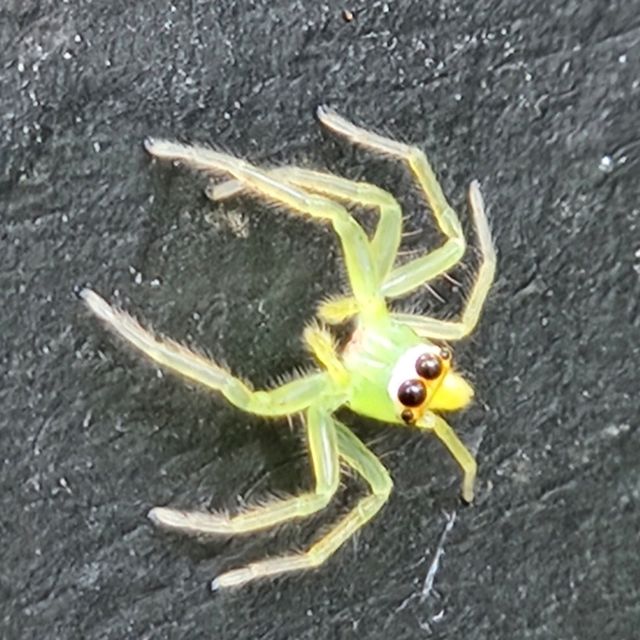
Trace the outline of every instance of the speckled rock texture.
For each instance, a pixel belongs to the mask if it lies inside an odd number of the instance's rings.
[[[545,2],[447,0],[380,2],[149,2],[6,0],[0,5],[0,539],[0,636],[4,639],[374,639],[635,640],[640,630],[640,437],[637,394],[640,347],[640,7],[637,0]],[[319,129],[313,110],[323,102],[357,122],[426,149],[467,230],[466,187],[474,177],[481,182],[499,253],[498,278],[474,336],[456,346],[456,361],[477,387],[476,405],[450,420],[479,458],[478,500],[469,508],[458,503],[459,470],[437,441],[409,430],[346,418],[384,461],[395,479],[395,491],[382,514],[316,572],[253,584],[239,591],[211,594],[207,585],[222,569],[307,544],[365,490],[356,478],[348,478],[328,512],[268,535],[202,542],[155,530],[145,515],[153,505],[228,508],[310,486],[310,476],[298,425],[255,419],[147,364],[89,316],[76,295],[87,284],[165,333],[208,352],[260,387],[309,362],[299,337],[317,302],[343,286],[339,247],[329,229],[246,197],[219,206],[206,201],[202,176],[148,160],[141,143],[147,134],[203,142],[268,166],[294,163],[376,183],[396,193],[406,210],[405,255],[437,246],[442,240],[405,168],[336,140]],[[446,318],[458,313],[478,261],[472,248],[460,268],[407,303]],[[355,212],[369,226],[374,216]]]

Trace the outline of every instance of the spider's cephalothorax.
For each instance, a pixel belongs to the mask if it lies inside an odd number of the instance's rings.
[[[402,297],[449,270],[462,256],[466,247],[460,223],[437,182],[425,155],[418,149],[361,129],[325,108],[318,109],[318,118],[328,129],[362,146],[406,161],[423,191],[446,241],[438,249],[403,264],[395,264],[402,231],[402,214],[398,203],[389,193],[371,184],[355,182],[328,174],[292,167],[263,170],[238,159],[206,148],[148,139],[145,148],[156,158],[174,160],[208,173],[232,176],[228,181],[208,186],[207,195],[214,200],[223,200],[245,189],[296,212],[330,223],[341,240],[351,291],[348,296],[323,303],[317,312],[321,322],[305,329],[305,340],[322,369],[271,390],[256,391],[216,363],[172,341],[156,337],[128,315],[117,310],[90,289],[81,293],[89,308],[121,336],[155,362],[185,378],[221,393],[227,400],[242,410],[264,416],[304,415],[315,486],[311,492],[247,509],[233,516],[220,513],[183,511],[165,507],[152,508],[148,516],[158,525],[194,534],[237,534],[256,531],[311,514],[327,504],[338,487],[341,461],[362,475],[372,492],[306,551],[255,562],[219,575],[211,584],[214,589],[244,584],[254,579],[319,565],[383,507],[393,483],[380,461],[333,413],[340,407],[386,422],[433,432],[444,443],[463,470],[462,497],[471,502],[476,471],[476,461],[438,412],[463,408],[474,394],[469,384],[453,369],[451,351],[442,344],[468,335],[475,326],[495,272],[495,255],[478,185],[472,181],[469,196],[483,261],[459,322],[388,311],[387,300]],[[379,222],[371,238],[348,212],[343,203],[354,203],[379,209]],[[356,328],[345,349],[337,350],[327,326],[353,318]]]

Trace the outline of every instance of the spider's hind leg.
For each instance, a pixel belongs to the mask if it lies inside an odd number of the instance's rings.
[[[315,479],[314,491],[249,509],[232,517],[219,513],[185,511],[162,507],[156,507],[149,512],[149,517],[155,524],[187,533],[200,534],[234,535],[262,530],[290,520],[305,517],[325,507],[339,486],[339,470],[337,438],[333,422],[330,413],[313,405],[307,412],[307,431],[309,451]]]
[[[268,171],[269,175],[276,177],[285,182],[302,188],[308,191],[349,203],[353,203],[379,209],[379,221],[370,243],[372,256],[375,263],[378,277],[380,281],[384,280],[394,264],[401,238],[402,224],[402,213],[400,205],[391,194],[375,185],[364,182],[350,180],[332,174],[293,167],[279,167]],[[236,180],[230,180],[220,183],[210,183],[204,192],[210,199],[217,201],[233,197],[242,191],[242,183]]]
[[[370,241],[371,255],[375,264],[378,286],[382,286],[394,264],[401,238],[402,226],[402,211],[399,204],[391,194],[373,184],[354,181],[330,174],[293,167],[282,167],[269,170],[270,175],[311,192],[316,193],[342,201],[379,209],[379,220],[373,236]],[[324,301],[319,305],[318,314],[328,324],[338,324],[358,313],[359,307],[353,296],[341,296]],[[211,199],[217,201],[233,197],[243,190],[243,184],[235,179],[219,183],[210,183],[204,193]]]
[[[318,567],[375,515],[387,501],[392,488],[392,481],[387,471],[374,454],[370,451],[341,423],[334,421],[340,458],[359,473],[370,486],[372,493],[362,498],[354,508],[307,550],[301,553],[286,555],[252,563],[244,567],[224,573],[216,578],[211,585],[214,590],[224,587],[239,586],[257,578],[278,575],[292,571]]]
[[[330,222],[341,241],[349,281],[360,313],[377,315],[384,306],[384,300],[381,295],[376,268],[367,236],[363,229],[341,204],[319,195],[313,194],[286,182],[240,159],[202,147],[190,146],[163,140],[146,140],[146,149],[157,158],[179,161],[210,174],[223,173],[231,175],[248,189],[269,200],[275,201],[286,206],[294,213],[307,215],[313,218]]]

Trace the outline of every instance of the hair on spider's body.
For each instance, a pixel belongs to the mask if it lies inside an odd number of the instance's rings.
[[[242,585],[254,579],[319,566],[381,509],[391,492],[392,479],[378,458],[334,414],[341,407],[380,421],[431,432],[440,439],[463,469],[462,496],[468,502],[472,501],[477,462],[440,414],[467,406],[474,392],[469,384],[454,370],[451,350],[442,343],[465,337],[474,329],[495,273],[495,254],[478,184],[472,181],[468,195],[483,258],[460,320],[441,320],[406,311],[391,311],[387,302],[400,299],[446,273],[460,261],[466,246],[461,224],[446,199],[425,156],[419,149],[367,131],[321,107],[317,114],[324,127],[362,147],[406,161],[424,194],[445,242],[429,253],[397,262],[402,233],[402,211],[395,198],[375,185],[290,166],[263,171],[247,162],[208,148],[150,139],[144,142],[148,152],[157,158],[175,161],[211,175],[226,174],[229,181],[207,185],[206,194],[213,200],[230,198],[247,191],[296,214],[332,225],[341,243],[350,294],[326,298],[317,309],[318,320],[307,325],[302,337],[317,362],[318,368],[282,379],[277,387],[257,390],[212,359],[144,329],[136,320],[112,307],[93,291],[85,289],[81,294],[90,309],[111,328],[155,363],[223,395],[231,404],[247,412],[266,417],[301,417],[305,427],[315,486],[309,492],[261,504],[257,502],[232,516],[225,512],[183,511],[167,507],[155,507],[148,515],[156,525],[196,535],[235,535],[267,529],[312,514],[327,506],[340,485],[342,467],[347,467],[368,483],[371,492],[305,551],[251,563],[219,575],[212,583],[212,589]],[[369,235],[345,207],[345,203],[376,209],[379,219],[373,232]],[[330,326],[350,323],[354,330],[344,342],[337,340]]]

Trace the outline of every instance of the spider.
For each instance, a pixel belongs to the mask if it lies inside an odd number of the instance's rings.
[[[228,198],[245,189],[262,198],[279,203],[294,214],[303,215],[331,224],[341,243],[351,294],[321,302],[317,312],[319,320],[305,328],[303,339],[321,368],[271,390],[255,390],[223,367],[173,341],[158,337],[88,288],[80,293],[90,310],[114,331],[154,362],[183,377],[220,393],[234,406],[249,413],[273,417],[303,415],[315,485],[311,491],[253,507],[233,515],[155,507],[147,514],[154,524],[190,534],[233,535],[258,531],[315,513],[327,505],[339,486],[341,463],[359,473],[371,490],[354,508],[305,551],[257,561],[218,575],[211,583],[212,590],[242,585],[256,579],[319,566],[379,511],[393,490],[390,474],[374,454],[333,414],[341,407],[386,423],[408,426],[437,435],[463,470],[461,498],[469,504],[473,499],[477,462],[439,413],[464,408],[474,395],[470,384],[453,368],[451,351],[443,343],[464,338],[474,329],[494,276],[496,257],[478,183],[470,183],[469,200],[482,259],[460,320],[448,321],[388,310],[387,300],[404,296],[446,272],[462,258],[466,245],[459,219],[447,201],[424,153],[414,146],[409,146],[360,128],[323,106],[316,112],[323,126],[357,145],[405,161],[420,185],[446,242],[432,252],[396,266],[403,217],[399,204],[389,193],[369,183],[356,182],[325,173],[287,166],[264,171],[242,160],[206,148],[147,138],[145,148],[155,158],[175,161],[209,174],[227,174],[228,181],[208,186],[207,195],[215,201]],[[345,208],[347,202],[378,209],[380,218],[371,238]],[[346,346],[339,350],[328,326],[352,320],[355,328]]]

